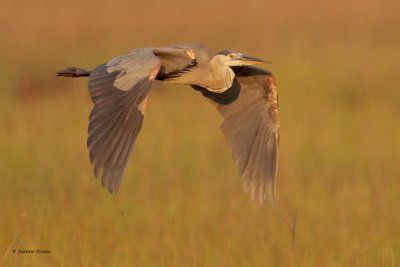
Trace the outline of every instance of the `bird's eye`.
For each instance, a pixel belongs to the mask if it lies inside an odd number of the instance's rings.
[[[231,59],[234,57],[233,54],[228,54],[228,57]]]

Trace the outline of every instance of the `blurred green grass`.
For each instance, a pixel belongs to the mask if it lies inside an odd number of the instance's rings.
[[[400,136],[398,100],[400,96],[397,74],[400,66],[398,2],[392,1],[353,1],[347,2],[289,1],[274,3],[255,1],[224,3],[205,1],[201,3],[177,1],[169,3],[157,1],[158,8],[143,2],[77,2],[61,3],[43,0],[24,4],[5,1],[0,20],[5,27],[0,29],[1,36],[8,36],[0,44],[0,115],[2,126],[0,133],[0,202],[2,222],[0,229],[0,263],[5,266],[315,266],[396,266],[400,264],[399,166]],[[93,177],[86,148],[87,120],[91,105],[86,89],[86,81],[55,78],[54,72],[67,66],[91,67],[132,48],[195,41],[203,42],[215,50],[229,48],[272,60],[274,64],[266,66],[278,77],[281,119],[280,166],[277,191],[279,204],[276,209],[268,203],[261,208],[245,195],[228,147],[219,127],[222,120],[212,106],[196,92],[187,87],[156,84],[151,93],[148,111],[118,195],[109,195]],[[18,249],[51,249],[50,255],[17,255],[9,250]],[[287,224],[291,224],[296,215],[295,241]]]

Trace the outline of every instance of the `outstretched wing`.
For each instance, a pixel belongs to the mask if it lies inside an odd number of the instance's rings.
[[[117,192],[121,179],[124,170],[138,134],[142,126],[144,112],[145,112],[148,93],[152,82],[156,77],[160,68],[160,59],[155,56],[151,49],[137,49],[125,55],[118,57],[112,59],[106,63],[98,66],[90,75],[89,84],[89,90],[94,106],[90,114],[89,130],[89,135],[87,143],[89,149],[91,162],[94,168],[94,173],[97,178],[101,177],[103,187],[107,186],[110,192]]]
[[[278,135],[279,125],[276,83],[272,73],[261,69],[249,66],[232,67],[235,73],[235,79],[231,88],[222,93],[211,92],[202,87],[194,86],[195,89],[201,91],[203,95],[215,102],[220,113],[225,119],[221,127],[232,149],[233,157],[238,165],[238,169],[243,181],[245,193],[250,190],[252,201],[258,196],[260,203],[264,202],[266,190],[268,192],[273,203],[275,199],[275,185],[277,173],[278,161]]]

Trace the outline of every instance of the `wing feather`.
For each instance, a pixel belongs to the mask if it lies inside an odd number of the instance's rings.
[[[223,93],[219,93],[211,92],[204,88],[197,86],[192,86],[215,103],[220,113],[224,119],[221,129],[226,136],[228,142],[232,149],[232,154],[238,166],[238,171],[242,178],[245,192],[250,191],[252,200],[257,198],[263,204],[267,190],[273,203],[275,200],[275,186],[277,173],[278,159],[278,137],[279,127],[276,84],[274,77],[269,71],[249,66],[232,67],[235,73],[235,80],[232,87]]]
[[[108,187],[110,192],[115,192],[118,190],[122,175],[138,134],[142,126],[144,109],[140,105],[146,100],[152,82],[156,76],[154,73],[159,71],[160,67],[160,61],[153,53],[152,49],[137,49],[123,56],[117,57],[104,64],[97,67],[90,75],[89,86],[89,90],[94,106],[89,117],[89,126],[88,131],[89,135],[87,144],[89,149],[90,159],[94,169],[94,173],[97,178],[101,178],[103,187]]]

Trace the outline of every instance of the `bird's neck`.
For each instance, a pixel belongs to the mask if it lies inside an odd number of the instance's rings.
[[[192,84],[200,86],[205,88],[210,91],[214,92],[221,93],[229,89],[232,85],[235,75],[233,71],[230,67],[225,65],[223,61],[218,57],[213,57],[208,64],[203,67],[199,68],[194,68],[177,77],[168,80],[168,82],[180,84]]]
[[[205,86],[208,90],[216,92],[223,92],[230,88],[232,85],[235,75],[232,69],[228,66],[227,66],[217,58],[215,57],[210,60],[209,66],[210,68],[210,75],[208,75],[208,84]]]

